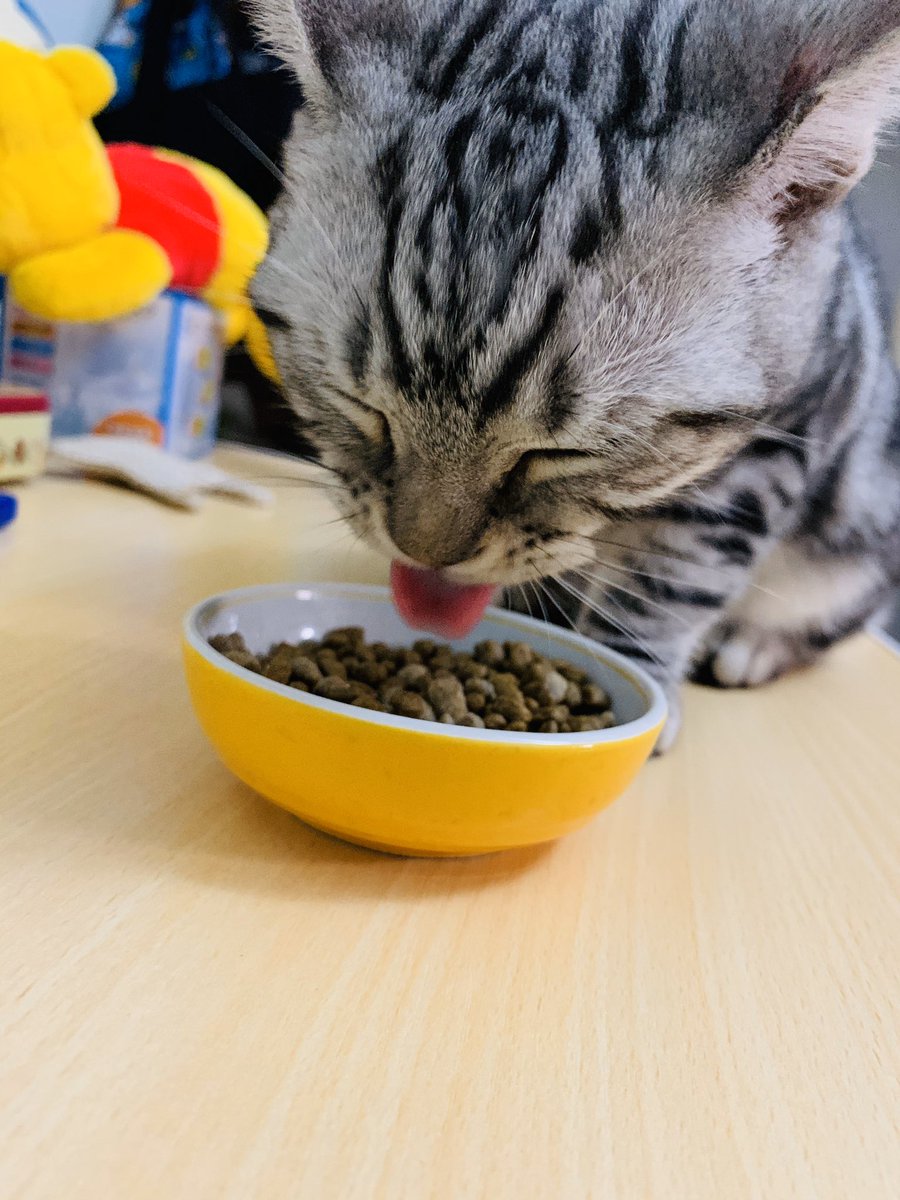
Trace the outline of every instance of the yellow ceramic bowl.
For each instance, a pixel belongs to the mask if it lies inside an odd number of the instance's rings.
[[[540,652],[565,659],[589,672],[609,693],[623,723],[614,729],[587,734],[537,735],[457,728],[356,709],[278,685],[235,665],[208,646],[213,634],[241,632],[251,650],[263,651],[275,642],[318,638],[337,626],[362,625],[369,639],[408,646],[415,638],[393,609],[387,589],[333,584],[260,586],[206,600],[187,616],[183,636],[188,684],[200,723],[226,765],[253,789],[322,830],[354,843],[398,853],[426,856],[474,855],[550,841],[582,826],[623,792],[651,753],[667,712],[661,690],[644,672],[620,656],[581,637],[518,615],[494,609],[460,649],[486,638],[529,642]]]

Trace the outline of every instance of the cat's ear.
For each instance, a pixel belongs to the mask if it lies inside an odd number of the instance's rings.
[[[782,226],[789,226],[822,209],[840,202],[867,172],[874,161],[879,133],[900,113],[900,0],[873,0],[868,43],[862,48],[845,38],[843,46],[812,41],[795,56],[782,82],[774,126],[743,176],[754,206]],[[874,9],[884,9],[880,22]]]
[[[268,47],[294,71],[300,80],[306,99],[315,108],[328,111],[339,99],[347,63],[372,54],[379,43],[399,43],[411,24],[407,0],[248,0],[249,9],[255,25]]]

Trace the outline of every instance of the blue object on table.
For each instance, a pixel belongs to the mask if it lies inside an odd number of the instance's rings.
[[[16,518],[18,511],[18,501],[14,496],[0,493],[0,529],[12,523]]]

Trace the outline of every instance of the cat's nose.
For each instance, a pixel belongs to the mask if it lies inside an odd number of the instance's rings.
[[[423,496],[418,504],[394,504],[387,520],[388,531],[395,545],[407,558],[427,569],[444,569],[469,561],[477,551],[482,535],[481,525],[470,514],[446,505],[439,505]]]

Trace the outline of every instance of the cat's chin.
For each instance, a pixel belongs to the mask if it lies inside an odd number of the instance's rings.
[[[467,636],[479,623],[497,591],[493,585],[468,585],[456,583],[437,571],[413,567],[395,560],[391,568],[391,585],[394,602],[403,620],[414,629],[426,631],[451,640]]]

